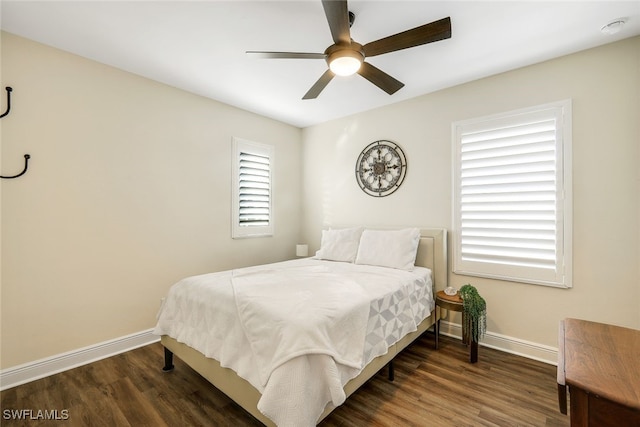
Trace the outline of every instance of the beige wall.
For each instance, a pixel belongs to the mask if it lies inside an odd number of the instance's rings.
[[[470,282],[477,286],[489,304],[489,332],[538,346],[556,346],[557,320],[566,317],[578,317],[640,328],[640,148],[640,37],[463,85],[386,107],[304,129],[298,129],[7,34],[2,32],[2,84],[14,86],[12,113],[1,121],[2,174],[21,170],[24,152],[33,155],[29,172],[21,179],[0,181],[1,209],[1,365],[2,369],[152,328],[159,301],[173,282],[186,275],[294,257],[294,243],[308,241],[311,252],[317,250],[321,227],[357,224],[451,226],[451,122],[569,98],[573,99],[574,289],[564,290],[450,275],[454,287]],[[235,241],[230,238],[230,160],[232,135],[276,145],[276,237]],[[362,147],[379,138],[399,142],[408,157],[409,171],[402,188],[392,195],[378,200],[364,194],[355,184],[354,163]]]
[[[640,37],[624,41],[462,85],[382,108],[307,128],[303,130],[304,236],[312,251],[318,248],[320,227],[358,224],[442,226],[451,229],[452,153],[451,122],[572,98],[573,105],[573,237],[574,287],[568,290],[452,275],[449,282],[457,287],[469,282],[475,285],[488,302],[488,329],[492,334],[539,346],[556,347],[558,321],[568,316],[640,328],[639,222],[640,68]],[[401,145],[408,158],[408,174],[401,188],[390,196],[378,199],[368,196],[357,187],[354,176],[356,158],[364,146],[378,139],[389,139]],[[510,346],[508,339],[501,345]]]
[[[301,130],[207,99],[2,32],[2,84],[14,87],[12,112],[2,120],[2,174],[21,170],[25,152],[32,156],[28,174],[16,180],[2,180],[2,246],[1,367],[6,368],[152,328],[159,303],[172,283],[185,275],[293,258],[300,228],[301,192]],[[230,239],[231,145],[232,136],[276,145],[275,195],[276,235],[271,238],[235,240]]]

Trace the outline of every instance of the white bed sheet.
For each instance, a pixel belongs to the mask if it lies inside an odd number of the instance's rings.
[[[345,399],[343,386],[374,358],[387,352],[388,348],[408,333],[416,330],[418,324],[430,314],[434,307],[431,273],[429,269],[417,267],[411,272],[387,268],[318,260],[308,258],[185,278],[172,287],[160,310],[154,334],[169,336],[220,362],[251,383],[262,395],[257,408],[281,427],[314,425],[328,402],[338,407]],[[314,330],[311,318],[322,318],[330,324],[318,327],[326,332],[311,341],[295,339],[308,330]],[[316,308],[301,308],[304,301],[316,302]],[[358,326],[343,335],[345,323]],[[287,280],[277,283],[277,271],[281,271]],[[262,334],[269,338],[266,346],[257,340]],[[329,309],[325,302],[334,300],[339,305]],[[321,286],[328,292],[325,296],[316,292]],[[292,331],[285,328],[287,323],[298,327]],[[272,321],[266,321],[266,314],[275,316]],[[327,280],[324,288],[319,280]]]

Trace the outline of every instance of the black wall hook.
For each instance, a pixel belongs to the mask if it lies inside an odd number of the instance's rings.
[[[28,160],[30,159],[30,155],[28,154],[26,154],[24,155],[25,163],[23,171],[16,175],[12,176],[0,176],[0,178],[5,179],[10,179],[17,178],[23,175],[27,172],[28,166]]]
[[[28,168],[28,161],[30,158],[30,154],[24,154],[25,163],[23,171],[16,175],[12,176],[0,176],[0,178],[5,179],[10,179],[17,178],[25,174]],[[2,118],[8,115],[10,111],[11,105],[11,97],[12,87],[6,87],[7,95],[7,108],[5,112],[0,116]]]
[[[10,94],[11,96],[12,88],[10,87],[6,87],[7,95],[7,108],[5,112],[1,116],[0,114],[0,118],[2,118],[9,114],[10,110],[11,103],[11,99]]]

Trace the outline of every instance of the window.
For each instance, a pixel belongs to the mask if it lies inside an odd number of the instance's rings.
[[[454,243],[453,271],[458,274],[561,287],[571,287],[571,120],[571,102],[569,100],[483,118],[457,122],[452,125],[454,145],[453,173],[454,187],[453,203]]]
[[[233,157],[234,163],[232,180],[233,184],[232,219],[232,238],[267,236],[273,235],[273,212],[272,208],[273,194],[273,182],[272,173],[274,154],[274,147],[233,137]]]

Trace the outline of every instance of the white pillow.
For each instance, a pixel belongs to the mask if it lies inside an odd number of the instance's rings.
[[[322,230],[321,248],[316,253],[316,258],[325,260],[349,262],[353,263],[357,255],[360,238],[363,230],[360,226],[355,228],[337,229]]]
[[[400,230],[364,230],[361,237],[358,251],[355,263],[393,268],[411,271],[414,267],[420,236],[420,231],[416,228],[408,228]]]

